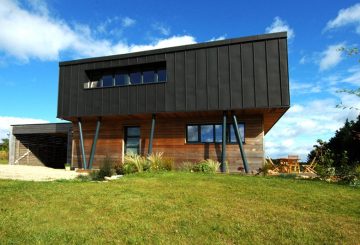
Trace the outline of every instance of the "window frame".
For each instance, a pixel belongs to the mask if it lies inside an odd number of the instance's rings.
[[[222,139],[221,137],[221,141],[216,141],[216,127],[214,126],[218,125],[222,126],[222,123],[187,123],[185,127],[185,143],[188,144],[222,144]],[[201,126],[203,125],[212,125],[213,127],[213,141],[211,142],[202,142],[201,139]],[[198,130],[198,141],[188,141],[188,126],[197,126]],[[231,131],[230,127],[233,127],[233,123],[227,123],[226,126],[226,144],[232,144],[230,145],[238,144],[238,142],[231,142],[231,137],[230,133]],[[239,125],[243,125],[244,129],[244,134],[242,139],[242,143],[246,145],[246,126],[245,122],[238,122],[238,128],[240,126]]]

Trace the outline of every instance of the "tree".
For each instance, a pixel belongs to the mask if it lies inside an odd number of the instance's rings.
[[[2,140],[3,143],[0,144],[0,151],[4,151],[8,152],[9,148],[9,139],[5,138],[3,139]]]

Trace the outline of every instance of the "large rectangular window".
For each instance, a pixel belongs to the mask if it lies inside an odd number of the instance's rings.
[[[222,124],[196,124],[194,125],[187,125],[186,130],[186,143],[222,143]],[[226,130],[227,142],[230,143],[237,143],[233,126],[233,124],[227,124]],[[242,142],[245,143],[245,127],[244,123],[239,123],[238,125]]]

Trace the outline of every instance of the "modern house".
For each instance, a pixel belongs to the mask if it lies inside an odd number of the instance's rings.
[[[121,161],[125,154],[132,152],[143,155],[153,152],[164,152],[165,156],[173,159],[178,164],[184,161],[196,161],[209,158],[223,162],[227,161],[230,171],[254,170],[262,166],[264,159],[264,136],[290,107],[288,71],[287,34],[283,32],[167,48],[126,54],[61,62],[60,66],[57,117],[72,122],[72,134],[66,134],[68,159],[74,167],[85,168],[97,168],[106,156]],[[15,140],[20,138],[16,125],[13,129]]]

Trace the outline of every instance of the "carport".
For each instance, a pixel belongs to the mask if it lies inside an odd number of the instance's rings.
[[[72,141],[72,125],[69,123],[51,123],[47,124],[36,124],[16,125],[12,125],[9,146],[9,164],[14,165],[21,165],[44,166],[54,168],[64,168],[64,163],[71,163]]]

